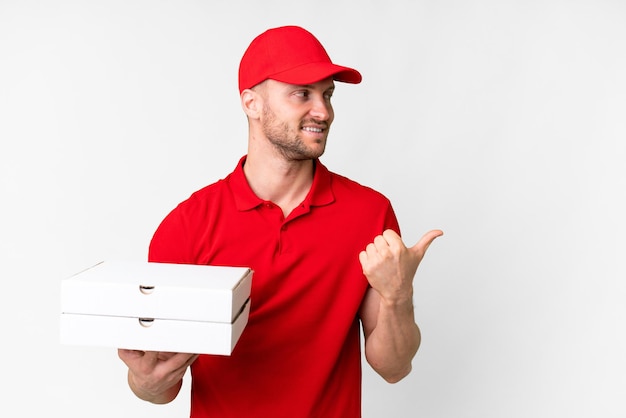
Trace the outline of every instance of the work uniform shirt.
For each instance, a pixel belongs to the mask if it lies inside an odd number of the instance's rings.
[[[356,418],[361,416],[361,364],[358,311],[368,286],[358,259],[359,253],[378,235],[388,228],[400,232],[390,201],[378,192],[331,172],[317,160],[312,187],[304,201],[285,218],[280,207],[257,197],[250,188],[243,171],[244,156],[230,176],[196,192],[174,209],[161,223],[150,242],[149,261],[250,267],[253,271],[249,321],[231,356],[201,355],[192,366],[191,417],[292,417]]]

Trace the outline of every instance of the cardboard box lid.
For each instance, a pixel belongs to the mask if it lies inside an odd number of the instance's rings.
[[[182,264],[154,263],[143,261],[105,261],[61,281],[61,313],[115,316],[140,317],[232,323],[249,297],[251,288],[252,270],[248,268]]]

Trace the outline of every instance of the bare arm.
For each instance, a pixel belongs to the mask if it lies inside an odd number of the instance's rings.
[[[421,338],[419,329],[414,319],[413,298],[413,279],[419,265],[432,241],[443,233],[438,230],[429,231],[414,247],[407,248],[395,231],[387,230],[365,249],[359,256],[364,273],[371,286],[364,298],[360,312],[365,338],[365,353],[368,363],[387,381],[393,383],[403,379],[411,370],[411,362],[419,347]]]
[[[143,400],[158,404],[168,403],[175,399],[179,392],[182,385],[182,379],[187,369],[196,359],[199,355],[182,353],[167,353],[119,349],[117,354],[128,367],[128,385],[137,397]]]

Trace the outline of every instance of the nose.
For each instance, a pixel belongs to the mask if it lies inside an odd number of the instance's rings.
[[[333,110],[330,101],[323,96],[321,96],[312,101],[312,106],[310,112],[311,115],[314,119],[324,121],[328,121],[332,120],[333,114]]]

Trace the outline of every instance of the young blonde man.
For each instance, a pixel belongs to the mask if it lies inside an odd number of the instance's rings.
[[[167,216],[156,231],[150,245],[149,261],[252,267],[254,272],[249,323],[231,356],[216,356],[119,350],[119,355],[129,368],[128,383],[137,397],[155,403],[168,403],[178,395],[185,371],[192,366],[191,417],[361,417],[361,376],[360,325],[365,337],[365,355],[369,364],[388,382],[398,382],[411,371],[411,362],[420,345],[420,333],[414,319],[412,279],[430,243],[443,232],[431,230],[413,247],[406,247],[400,237],[398,223],[390,202],[382,194],[328,170],[320,161],[334,117],[331,101],[336,82],[359,83],[362,76],[354,69],[333,64],[321,43],[309,32],[299,27],[287,26],[268,30],[253,40],[240,62],[239,85],[241,104],[249,122],[248,153],[238,163],[234,171],[225,178],[194,193]]]

